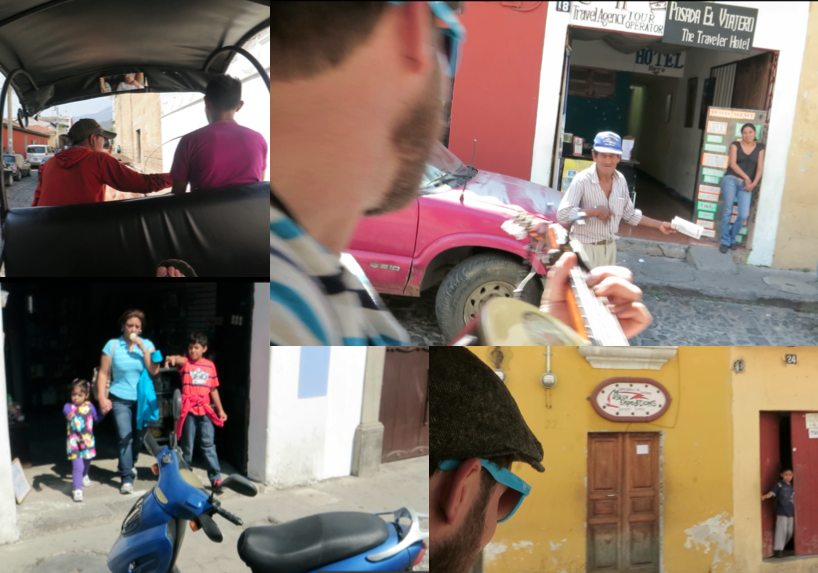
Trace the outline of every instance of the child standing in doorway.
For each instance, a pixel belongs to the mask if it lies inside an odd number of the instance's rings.
[[[88,476],[91,460],[96,456],[93,426],[100,418],[94,406],[90,401],[91,383],[83,379],[74,379],[71,385],[70,401],[64,405],[63,413],[67,421],[67,459],[72,462],[72,479],[73,501],[78,502],[83,502],[83,487],[89,486],[91,482]]]
[[[214,442],[214,426],[222,427],[227,419],[227,415],[223,409],[218,390],[219,382],[215,366],[213,362],[203,357],[208,348],[208,339],[204,333],[197,332],[190,335],[187,356],[175,355],[166,357],[166,366],[177,366],[182,377],[182,403],[181,412],[176,428],[176,435],[181,444],[184,458],[187,464],[191,467],[194,448],[197,441],[205,459],[206,467],[212,490],[217,493],[221,492],[220,465]]]
[[[766,500],[774,497],[776,498],[776,522],[774,538],[774,557],[782,557],[784,548],[793,536],[794,514],[794,489],[792,483],[794,474],[791,468],[785,468],[780,474],[781,480],[767,493],[762,496],[762,500]]]

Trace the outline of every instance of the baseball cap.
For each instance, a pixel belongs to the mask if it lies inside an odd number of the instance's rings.
[[[98,134],[103,136],[108,139],[113,139],[116,137],[116,133],[105,130],[104,131],[97,121],[89,118],[83,118],[74,123],[67,134],[72,143],[75,144],[80,143],[93,134]]]
[[[512,395],[504,384],[489,367],[465,347],[431,347],[429,351],[430,455],[437,460],[499,457],[510,456],[515,460],[527,463],[539,471],[544,471],[542,446],[526,423]]]
[[[622,138],[617,134],[610,131],[604,131],[597,134],[594,139],[593,150],[602,153],[611,153],[621,155],[622,153]]]

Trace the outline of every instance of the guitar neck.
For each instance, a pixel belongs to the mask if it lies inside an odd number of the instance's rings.
[[[574,267],[570,272],[570,283],[586,334],[593,344],[603,346],[629,346],[629,342],[622,329],[617,318],[612,314],[603,301],[598,298],[587,285],[585,273],[579,268]]]

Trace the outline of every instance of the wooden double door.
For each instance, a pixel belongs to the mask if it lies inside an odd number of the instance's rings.
[[[611,573],[658,573],[660,569],[660,484],[659,480],[660,438],[659,433],[593,433],[588,436],[587,536],[587,571]]]

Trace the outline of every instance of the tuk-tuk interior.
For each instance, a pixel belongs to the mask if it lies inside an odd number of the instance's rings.
[[[29,117],[50,107],[99,97],[101,93],[141,92],[146,93],[203,92],[210,78],[225,72],[236,54],[249,59],[269,89],[268,72],[242,46],[270,25],[269,1],[178,0],[171,2],[155,0],[20,0],[0,5],[0,70],[7,77],[0,91],[0,101],[5,102],[8,90],[13,89],[20,101],[16,119],[25,126]],[[2,237],[0,256],[6,276],[44,277],[49,276],[154,276],[157,264],[164,259],[180,259],[189,263],[200,277],[251,277],[267,281],[269,181],[222,190],[152,197],[97,204],[9,209],[6,188],[0,180],[0,221]],[[120,78],[136,70],[136,87],[125,87],[103,79]]]

